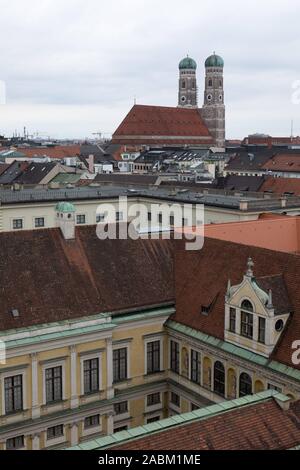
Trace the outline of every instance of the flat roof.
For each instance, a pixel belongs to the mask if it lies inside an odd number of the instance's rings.
[[[146,198],[185,203],[202,204],[209,206],[214,206],[228,208],[234,210],[241,210],[240,205],[242,202],[247,203],[242,211],[255,211],[274,210],[300,207],[300,197],[290,197],[286,199],[286,204],[284,208],[282,206],[282,201],[280,197],[264,198],[262,193],[259,193],[254,196],[240,193],[229,195],[220,191],[216,192],[204,190],[203,192],[186,189],[184,190],[174,190],[174,188],[146,188],[135,186],[133,193],[132,188],[121,186],[107,186],[87,187],[83,187],[56,189],[24,189],[18,190],[4,189],[0,190],[0,205],[5,205],[54,202],[65,200],[74,202],[85,200],[102,200],[116,198],[123,196],[134,198]]]

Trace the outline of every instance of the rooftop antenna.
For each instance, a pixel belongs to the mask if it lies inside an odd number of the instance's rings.
[[[294,122],[292,118],[291,123],[291,138],[293,138],[294,128]]]
[[[134,94],[134,105],[136,105],[136,96]]]

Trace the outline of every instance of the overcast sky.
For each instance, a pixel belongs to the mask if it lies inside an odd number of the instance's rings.
[[[177,106],[178,63],[187,53],[198,62],[199,106],[203,105],[204,59],[214,51],[224,58],[226,129],[228,138],[239,138],[254,132],[262,132],[274,135],[289,135],[292,117],[294,121],[294,133],[300,136],[300,104],[292,103],[293,84],[300,79],[300,36],[299,32],[300,0],[255,0],[244,2],[235,0],[50,0],[0,0],[0,80],[6,84],[6,105],[0,104],[0,133],[11,134],[16,127],[20,131],[25,124],[30,132],[37,132],[54,137],[91,137],[93,132],[112,133],[132,106],[135,96],[138,104]]]

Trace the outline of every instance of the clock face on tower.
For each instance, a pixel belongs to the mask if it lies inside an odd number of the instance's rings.
[[[186,97],[184,96],[183,97],[182,95],[181,100],[183,104],[186,100]]]
[[[221,101],[222,103],[223,97],[221,93],[219,96],[219,101]]]
[[[212,95],[210,94],[207,95],[207,100],[210,101],[212,100]]]

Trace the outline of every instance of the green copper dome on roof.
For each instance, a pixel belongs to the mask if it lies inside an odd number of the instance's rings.
[[[58,212],[68,213],[75,212],[75,207],[72,203],[63,201],[65,202],[60,202],[56,204],[55,210]]]
[[[206,59],[205,63],[205,67],[224,67],[224,60],[219,56],[214,53]]]
[[[188,56],[187,57],[181,60],[179,64],[179,68],[180,70],[187,69],[191,69],[196,70],[197,68],[197,63],[193,59]]]

